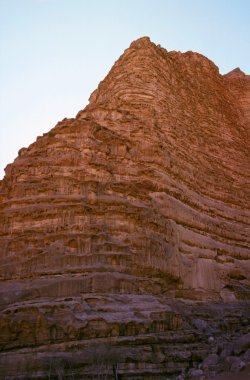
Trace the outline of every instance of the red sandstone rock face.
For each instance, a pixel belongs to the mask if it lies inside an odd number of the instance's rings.
[[[228,302],[249,299],[250,291],[249,209],[250,189],[250,77],[237,69],[223,77],[211,61],[197,53],[168,52],[150,42],[149,38],[142,38],[132,43],[91,96],[89,105],[73,119],[65,119],[26,149],[21,149],[14,163],[7,166],[5,178],[0,183],[0,252],[2,349],[14,350],[24,347],[111,336],[116,337],[157,333],[170,330],[181,330],[183,321],[176,309],[166,307],[168,297]]]

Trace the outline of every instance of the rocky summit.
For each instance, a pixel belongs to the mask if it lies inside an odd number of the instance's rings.
[[[221,371],[241,372],[247,370],[250,358],[250,77],[237,68],[223,77],[213,62],[198,53],[167,51],[144,37],[131,43],[90,97],[89,104],[73,118],[63,120],[27,148],[22,148],[14,162],[6,167],[4,179],[0,183],[0,379],[6,379],[186,379],[207,379]]]

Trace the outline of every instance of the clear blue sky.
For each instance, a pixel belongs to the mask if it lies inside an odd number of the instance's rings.
[[[225,73],[238,66],[250,75],[250,0],[0,0],[0,179],[3,175],[3,168],[16,157],[19,149],[32,143],[37,136],[51,129],[57,122],[65,117],[74,117],[76,113],[86,105],[90,94],[105,76],[115,61],[130,44],[134,40],[145,35],[149,36],[153,42],[160,44],[168,50],[195,51],[202,53],[215,62],[221,73]]]

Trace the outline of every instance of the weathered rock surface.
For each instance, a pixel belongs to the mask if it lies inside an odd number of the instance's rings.
[[[169,52],[143,38],[132,43],[91,96],[89,105],[73,119],[65,119],[27,148],[20,149],[18,158],[6,168],[6,175],[0,183],[0,325],[1,337],[0,372],[7,378],[48,378],[48,373],[58,379],[63,368],[65,377],[91,378],[96,368],[92,362],[98,347],[112,347],[112,356],[119,365],[123,378],[144,379],[173,377],[201,363],[209,355],[219,355],[211,350],[210,336],[214,337],[215,343],[228,344],[249,331],[250,267],[250,148],[250,77],[237,69],[224,76],[220,75],[216,66],[206,58],[196,53]]]

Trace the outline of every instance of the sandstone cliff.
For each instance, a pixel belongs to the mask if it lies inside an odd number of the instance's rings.
[[[250,148],[250,77],[237,69],[224,76],[220,75],[217,67],[205,57],[196,53],[169,52],[154,44],[147,38],[141,38],[131,44],[91,96],[89,105],[73,119],[65,119],[27,148],[21,149],[16,160],[6,168],[6,175],[0,183],[0,210],[1,346],[0,365],[6,376],[34,376],[46,378],[52,353],[57,352],[57,358],[66,360],[87,378],[91,371],[81,356],[81,352],[90,352],[91,342],[98,340],[120,347],[119,357],[124,375],[137,373],[138,378],[162,378],[163,374],[170,376],[202,359],[196,352],[209,349],[205,342],[201,347],[194,338],[192,323],[194,303],[206,324],[208,319],[218,321],[223,318],[230,332],[232,328],[228,319],[233,321],[239,332],[241,324],[236,315],[248,318],[250,291]],[[177,343],[182,341],[182,358],[169,368],[164,360],[171,363],[167,347],[172,338],[172,352],[180,352]]]

